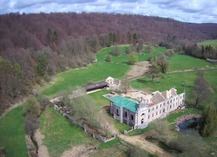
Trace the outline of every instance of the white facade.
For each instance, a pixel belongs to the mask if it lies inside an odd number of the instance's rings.
[[[109,76],[105,81],[107,82],[109,87],[107,87],[111,90],[115,90],[119,89],[120,85],[121,85],[121,81],[117,79],[113,78]]]
[[[148,123],[157,119],[166,117],[169,113],[179,108],[183,108],[185,99],[185,93],[177,94],[177,90],[174,88],[170,88],[172,89],[161,92],[157,91],[152,93],[153,94],[148,94],[140,95],[140,98],[136,97],[137,103],[137,108],[135,112],[130,111],[132,115],[135,115],[133,124],[131,121],[131,125],[135,128],[145,128],[148,124]],[[121,122],[127,123],[123,119],[128,117],[125,116],[126,109],[129,113],[128,107],[121,107],[123,108],[119,108],[121,114],[118,119]],[[117,118],[113,115],[116,115],[115,110],[114,112],[113,108],[117,109],[118,108],[118,104],[112,103],[110,103],[110,112],[116,120]],[[120,117],[121,115],[125,117]]]

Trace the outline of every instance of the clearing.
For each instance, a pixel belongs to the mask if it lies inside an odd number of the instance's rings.
[[[112,77],[121,79],[129,70],[131,66],[128,63],[129,57],[130,56],[125,53],[125,49],[129,47],[129,45],[121,45],[123,46],[119,46],[121,55],[116,57],[117,56],[112,56],[112,62],[106,62],[104,61],[105,57],[113,51],[114,47],[104,48],[97,53],[97,63],[94,63],[82,68],[73,69],[57,74],[52,82],[49,86],[46,87],[40,92],[44,95],[49,96],[53,96],[62,90],[66,90],[72,87],[79,86],[83,86],[90,82],[94,82],[103,80],[110,76]],[[163,53],[167,52],[166,48],[160,47],[155,47],[153,52],[149,53],[137,53],[135,54],[137,57],[139,61],[147,61],[151,56],[155,56],[161,53]]]

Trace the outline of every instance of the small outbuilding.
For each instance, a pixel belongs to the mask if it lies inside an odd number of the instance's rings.
[[[92,91],[105,88],[108,87],[108,83],[104,81],[100,82],[98,82],[85,85],[83,88],[84,88],[86,92]]]

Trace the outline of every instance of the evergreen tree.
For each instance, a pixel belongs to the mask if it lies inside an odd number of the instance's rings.
[[[45,76],[46,72],[47,74],[48,62],[48,54],[46,53],[42,53],[44,54],[40,54],[37,60],[37,74],[40,76]]]
[[[217,127],[217,108],[212,106],[209,106],[208,109],[207,108],[203,114],[202,118],[203,120],[201,124],[201,128],[200,132],[202,136],[208,136],[212,134],[215,130]]]

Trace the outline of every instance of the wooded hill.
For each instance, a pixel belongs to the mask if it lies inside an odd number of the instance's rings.
[[[95,60],[95,54],[100,48],[110,46],[116,44],[133,44],[134,46],[138,43],[154,44],[171,43],[176,44],[183,42],[196,42],[208,39],[217,38],[217,24],[193,24],[180,22],[170,19],[164,18],[135,15],[107,14],[99,13],[84,13],[80,14],[72,13],[57,13],[47,14],[42,13],[38,14],[9,14],[0,16],[0,99],[1,105],[9,103],[16,98],[21,95],[28,93],[34,83],[40,83],[41,78],[49,80],[48,76],[72,67],[84,66]]]

